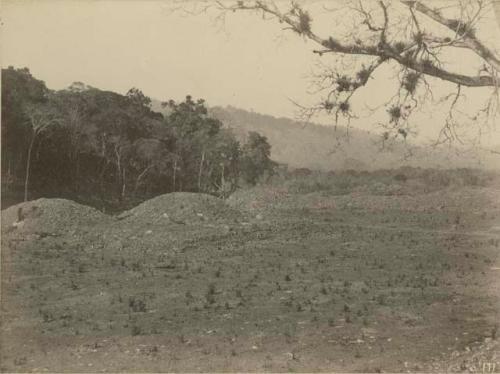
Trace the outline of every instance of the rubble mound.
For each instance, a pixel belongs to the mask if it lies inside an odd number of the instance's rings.
[[[93,208],[79,204],[70,200],[55,198],[41,198],[39,199],[22,203],[12,206],[2,211],[1,218],[2,232],[16,231],[22,233],[30,232],[53,233],[64,232],[74,229],[80,229],[86,226],[96,226],[111,219],[112,218]]]
[[[222,200],[213,196],[199,193],[180,192],[176,192],[158,196],[143,203],[119,215],[118,219],[128,222],[141,223],[154,223],[160,220],[178,224],[212,223],[217,222],[231,223],[238,222],[243,218],[241,213],[228,205]]]

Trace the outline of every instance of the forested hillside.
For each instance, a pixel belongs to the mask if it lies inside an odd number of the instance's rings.
[[[176,191],[192,191],[209,193],[220,196],[227,195],[242,183],[254,184],[262,175],[271,173],[274,164],[270,159],[270,147],[265,138],[254,132],[248,135],[245,144],[240,143],[230,130],[223,128],[221,121],[209,115],[202,99],[195,100],[189,95],[183,102],[177,103],[171,100],[162,105],[169,110],[166,115],[151,110],[151,100],[135,87],[125,95],[100,90],[78,82],[63,90],[57,91],[49,90],[43,82],[32,76],[29,69],[2,68],[2,191],[3,205],[42,196],[55,197],[66,197],[102,208],[120,209],[156,195]]]
[[[405,143],[400,140],[383,142],[380,135],[362,130],[351,128],[347,133],[345,128],[340,126],[336,129],[330,126],[299,122],[286,118],[280,118],[244,110],[228,106],[210,108],[210,113],[224,123],[227,127],[232,129],[239,139],[244,139],[248,131],[257,131],[266,136],[272,147],[272,157],[275,161],[288,164],[290,167],[316,169],[327,171],[332,170],[352,169],[359,170],[372,170],[407,166],[429,168],[461,168],[465,167],[497,169],[500,164],[500,154],[493,153],[479,149],[458,150],[457,148],[437,148],[418,146],[409,141]]]

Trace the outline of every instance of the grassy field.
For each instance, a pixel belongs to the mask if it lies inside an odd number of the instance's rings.
[[[2,212],[2,328],[1,367],[3,371],[353,371],[369,372],[470,370],[499,360],[497,338],[499,316],[498,257],[500,238],[500,199],[498,186],[452,186],[420,190],[408,181],[401,181],[387,193],[376,192],[393,180],[355,186],[351,191],[296,185],[267,186],[237,192],[226,202],[194,194],[170,194],[113,218],[62,200],[38,200],[23,206],[24,221],[17,225],[17,205]]]

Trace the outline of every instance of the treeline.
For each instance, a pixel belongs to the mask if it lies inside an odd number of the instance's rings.
[[[272,174],[275,164],[270,158],[271,148],[266,138],[255,132],[248,133],[247,141],[243,144],[218,120],[209,116],[204,101],[187,96],[184,102],[171,101],[163,103],[168,114],[161,114],[150,110],[151,100],[135,87],[125,95],[99,90],[77,82],[64,90],[54,91],[48,89],[43,81],[35,79],[27,69],[2,69],[2,196],[4,204],[39,197],[68,197],[101,208],[105,207],[119,209],[156,195],[176,191],[203,192],[225,197],[242,184],[255,184],[259,179]]]

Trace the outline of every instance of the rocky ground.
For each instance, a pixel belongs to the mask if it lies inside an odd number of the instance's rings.
[[[428,193],[377,195],[361,190],[339,196],[318,192],[299,195],[282,188],[263,187],[234,193],[226,202],[203,194],[176,193],[157,197],[119,215],[111,216],[63,199],[41,199],[2,210],[2,283],[1,370],[12,372],[41,371],[55,372],[148,371],[234,371],[483,372],[500,370],[498,337],[499,301],[500,190],[492,187],[454,187]]]

